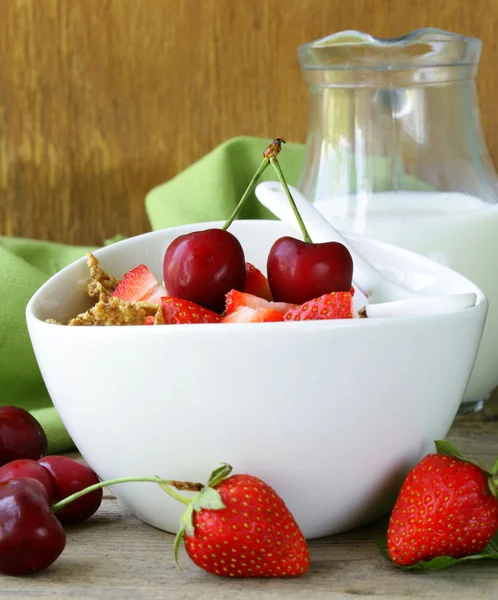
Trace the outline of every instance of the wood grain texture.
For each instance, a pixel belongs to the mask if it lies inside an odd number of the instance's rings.
[[[421,26],[432,26],[480,37],[485,44],[478,82],[485,131],[493,158],[498,159],[498,114],[496,110],[498,49],[494,37],[498,13],[498,0],[286,0],[39,0],[0,0],[0,233],[74,243],[98,243],[115,234],[134,235],[148,229],[143,200],[148,189],[168,179],[227,138],[242,134],[270,137],[284,135],[291,140],[303,142],[307,127],[307,89],[302,79],[295,51],[299,44],[342,29],[355,28],[383,37],[399,36]]]
[[[228,580],[215,578],[200,570],[181,552],[182,573],[177,572],[173,563],[173,536],[152,528],[137,519],[107,492],[102,508],[88,523],[68,529],[68,542],[64,553],[49,570],[28,578],[0,577],[0,600],[74,599],[131,600],[193,600],[214,599],[219,600],[258,599],[334,600],[360,597],[381,600],[436,598],[440,600],[492,600],[498,596],[498,563],[491,561],[461,565],[447,570],[429,574],[403,572],[391,567],[379,553],[375,541],[385,530],[385,520],[364,528],[310,542],[311,566],[307,576],[291,580]],[[481,460],[488,467],[498,454],[498,422],[486,422],[482,414],[457,419],[448,437],[469,457]],[[488,407],[494,411],[498,408],[498,400]]]

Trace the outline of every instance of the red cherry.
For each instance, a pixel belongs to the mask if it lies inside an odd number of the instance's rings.
[[[25,458],[36,460],[44,455],[47,451],[48,444],[46,436],[41,426],[35,418],[28,412],[24,409],[12,406],[2,406],[0,409],[0,466],[15,460]]]
[[[325,294],[337,291],[347,291],[351,288],[353,271],[353,263],[351,255],[345,246],[337,242],[315,243],[309,243],[290,237],[282,237],[275,242],[270,251],[267,262],[267,271],[270,288],[275,301],[301,304]]]
[[[21,575],[33,573],[45,569],[57,559],[64,549],[65,545],[65,533],[60,523],[51,512],[45,487],[38,481],[31,478],[19,478],[0,483],[0,573],[12,575]]]
[[[0,483],[16,478],[32,478],[40,482],[45,488],[47,492],[49,505],[52,503],[54,493],[52,480],[48,472],[36,461],[29,459],[17,459],[0,467]]]
[[[165,254],[163,265],[163,273],[164,283],[169,295],[191,301],[213,311],[220,313],[224,310],[225,296],[231,289],[243,289],[245,281],[245,259],[242,247],[236,237],[229,232],[222,229],[208,229],[187,234],[176,238],[170,245]]]
[[[37,462],[46,469],[51,477],[54,490],[54,502],[57,502],[71,495],[99,482],[97,475],[87,466],[69,457],[53,455],[44,457]],[[103,493],[101,488],[83,496],[57,511],[55,515],[62,524],[70,524],[82,522],[92,516],[100,506]]]

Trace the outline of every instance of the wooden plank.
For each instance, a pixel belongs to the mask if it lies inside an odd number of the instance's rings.
[[[239,598],[263,598],[327,599],[359,597],[394,600],[400,598],[451,600],[476,600],[496,598],[498,594],[498,564],[494,561],[463,565],[433,574],[417,574],[399,571],[389,565],[377,550],[375,540],[385,530],[386,522],[382,521],[358,530],[310,542],[312,563],[310,571],[305,577],[292,580],[225,580],[210,576],[193,565],[182,551],[181,556],[182,574],[175,569],[172,557],[173,536],[155,529],[139,521],[108,492],[101,510],[88,523],[68,530],[67,548],[57,562],[47,571],[28,578],[1,577],[0,582],[0,599],[11,600],[57,599],[156,600],[167,598],[178,600],[213,598],[217,600],[235,600]],[[498,421],[485,420],[482,413],[476,417],[458,418],[449,437],[464,452],[474,458],[482,458],[487,466],[498,454]]]
[[[498,47],[495,41],[496,0],[289,0],[278,2],[249,0],[0,0],[0,233],[73,243],[100,244],[113,234],[135,235],[148,229],[143,200],[147,190],[168,179],[226,139],[241,134],[275,137],[280,134],[291,140],[304,142],[307,126],[308,91],[302,79],[296,55],[297,45],[340,30],[354,28],[384,37],[398,36],[420,27],[431,26],[480,37],[485,42],[478,83],[485,130],[493,158],[498,159],[498,114],[496,110]]]

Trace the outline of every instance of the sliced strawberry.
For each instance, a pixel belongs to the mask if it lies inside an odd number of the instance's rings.
[[[282,313],[270,308],[253,308],[245,306],[241,306],[226,316],[222,321],[222,323],[244,323],[267,322],[283,321],[284,319]]]
[[[199,305],[186,300],[168,296],[162,298],[162,311],[165,324],[184,324],[207,323],[218,323],[222,321],[222,317],[214,312],[204,308]]]
[[[166,291],[159,283],[153,274],[146,265],[142,264],[126,273],[114,292],[112,296],[128,302],[134,302],[145,301],[155,304],[161,304],[161,297],[166,296]]]
[[[228,315],[242,307],[248,307],[254,309],[264,308],[265,309],[271,309],[280,313],[283,315],[292,308],[296,308],[296,305],[287,303],[275,302],[270,302],[254,295],[248,293],[240,292],[236,290],[231,290],[226,296],[226,314]]]
[[[152,315],[146,317],[143,323],[143,325],[154,325],[155,321],[155,317]]]
[[[248,262],[245,263],[246,278],[243,290],[243,292],[250,294],[269,301],[273,301],[273,297],[271,293],[268,281],[261,271]]]
[[[311,300],[296,308],[291,309],[285,314],[284,319],[297,321],[308,320],[337,319],[342,319],[353,318],[354,311],[351,292],[333,292]]]

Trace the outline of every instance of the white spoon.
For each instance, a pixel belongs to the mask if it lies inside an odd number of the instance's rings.
[[[337,241],[347,247],[352,256],[354,265],[355,303],[357,308],[365,307],[365,311],[368,317],[378,317],[402,315],[438,314],[458,311],[469,308],[475,305],[477,298],[475,293],[465,293],[441,295],[426,295],[414,292],[390,280],[376,269],[344,239],[340,233],[315,209],[297,189],[289,185],[290,191],[310,235],[315,243]],[[256,187],[255,193],[259,201],[276,216],[299,232],[299,225],[282,185],[278,182],[263,182]]]

